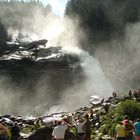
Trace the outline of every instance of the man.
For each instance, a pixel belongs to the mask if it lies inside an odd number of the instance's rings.
[[[84,140],[91,140],[91,135],[90,137],[91,133],[91,123],[89,119],[89,115],[87,114],[86,113],[85,118],[86,119],[83,125],[83,129],[85,134],[84,136]]]
[[[78,135],[77,133],[78,137],[78,140],[83,140],[84,134],[83,126],[83,122],[82,119],[79,119],[76,124],[77,131]]]
[[[14,123],[11,129],[11,140],[18,140],[20,137],[20,128],[17,123],[16,121],[15,124]]]
[[[55,126],[52,133],[52,138],[53,136],[52,140],[64,140],[65,130],[66,132],[67,126],[66,124],[62,124],[62,121],[58,121],[57,124],[56,128]]]

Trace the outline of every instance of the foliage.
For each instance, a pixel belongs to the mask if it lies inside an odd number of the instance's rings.
[[[111,120],[108,120],[102,127],[101,125],[100,132],[104,134],[102,135],[107,135],[114,136],[116,123]]]
[[[102,126],[100,127],[99,131],[104,135],[114,136],[115,134],[115,129],[117,121],[119,121],[123,120],[124,116],[127,115],[128,115],[131,120],[134,120],[139,117],[140,119],[140,103],[134,100],[127,100],[123,101],[122,100],[119,104],[118,102],[118,107],[112,108],[111,106],[109,111],[108,114],[102,116],[101,118],[102,122]]]
[[[118,109],[118,116],[121,115],[127,115],[131,118],[130,119],[134,120],[138,118],[140,118],[140,103],[136,101],[132,100],[125,100],[127,101],[123,101],[119,104]]]
[[[108,133],[110,136],[114,136],[115,135],[115,131],[116,123],[113,123],[110,128],[108,132]]]

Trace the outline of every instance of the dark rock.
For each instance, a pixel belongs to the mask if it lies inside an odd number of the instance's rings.
[[[29,136],[27,140],[51,140],[52,138],[52,133],[53,129],[50,127],[43,127],[45,128],[41,128],[39,129],[35,132]]]
[[[27,70],[28,71],[29,69],[36,70],[44,70],[50,68],[61,68],[63,67],[72,68],[72,66],[79,63],[79,59],[77,55],[76,54],[66,53],[62,52],[62,48],[61,46],[51,47],[53,46],[46,48],[45,46],[48,40],[42,39],[44,40],[40,40],[31,42],[7,42],[0,42],[0,70],[6,70],[14,72],[15,71],[21,71],[21,69]],[[39,47],[42,46],[41,48]]]

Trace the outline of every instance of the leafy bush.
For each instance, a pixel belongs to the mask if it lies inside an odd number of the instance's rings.
[[[111,136],[115,136],[115,133],[116,123],[112,123],[112,124],[108,132],[109,135]]]
[[[123,101],[119,104],[118,109],[118,116],[121,115],[127,115],[131,118],[130,119],[134,120],[138,118],[140,118],[140,103],[133,100],[125,100],[127,101]]]

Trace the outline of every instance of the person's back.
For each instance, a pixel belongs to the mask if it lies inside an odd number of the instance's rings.
[[[137,121],[134,125],[135,127],[135,131],[137,135],[140,135],[140,121],[138,123]]]
[[[91,138],[90,139],[91,131],[91,123],[89,119],[89,116],[87,115],[85,116],[86,120],[83,125],[83,129],[85,134],[84,139],[86,140],[90,140]]]
[[[126,136],[126,131],[124,127],[122,122],[119,121],[116,126],[116,134],[117,140],[121,140],[119,139],[124,140],[125,140]]]
[[[134,125],[135,129],[135,134],[136,140],[140,140],[140,119],[138,119]]]
[[[20,136],[20,129],[18,125],[17,124],[16,122],[12,127],[11,130],[11,140],[18,140]]]
[[[65,132],[67,128],[68,127],[64,124],[61,124],[61,122],[58,122],[58,124],[53,130],[52,134],[53,138],[57,140],[58,139],[62,139],[63,140],[64,138]]]
[[[83,126],[83,124],[81,120],[80,120],[76,123],[77,133],[84,133]]]
[[[13,135],[19,135],[20,131],[20,130],[18,126],[13,126],[11,129],[12,136]]]

